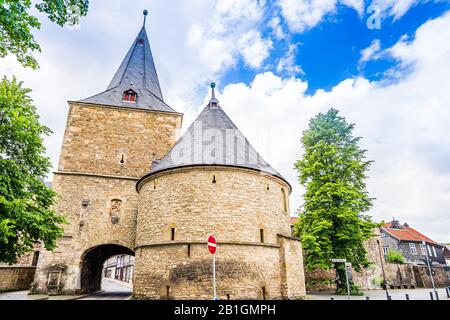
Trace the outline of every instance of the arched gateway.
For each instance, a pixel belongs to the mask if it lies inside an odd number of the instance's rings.
[[[104,262],[109,258],[121,254],[134,256],[133,250],[116,244],[108,244],[104,245],[100,245],[89,249],[81,256],[80,277],[80,293],[88,293],[97,291],[101,289],[101,285],[103,266]]]
[[[183,116],[164,103],[146,31],[143,26],[109,85],[105,91],[81,101],[69,101],[69,112],[58,169],[55,173],[52,187],[59,195],[55,209],[66,216],[69,222],[55,252],[43,252],[38,263],[33,292],[70,293],[91,292],[100,289],[102,263],[110,256],[121,253],[135,255],[133,279],[133,297],[137,299],[212,299],[211,258],[206,248],[206,239],[211,232],[218,238],[217,265],[217,293],[221,299],[290,299],[300,297],[305,293],[301,246],[298,240],[290,236],[290,225],[288,199],[292,186],[260,156],[226,114],[214,95],[214,84],[211,100],[179,141],[177,140]]]

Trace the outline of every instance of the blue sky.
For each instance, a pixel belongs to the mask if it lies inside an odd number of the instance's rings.
[[[367,157],[374,161],[367,182],[369,194],[376,199],[370,214],[377,220],[396,218],[411,225],[437,241],[450,242],[450,128],[448,124],[450,117],[450,40],[450,2],[446,0],[275,0],[230,0],[222,1],[200,0],[137,0],[91,1],[88,16],[75,28],[59,28],[44,18],[41,30],[34,32],[43,52],[36,55],[40,65],[40,70],[24,69],[10,56],[0,61],[0,74],[15,75],[33,90],[31,94],[43,122],[55,132],[45,140],[47,151],[56,171],[68,110],[67,101],[86,98],[105,89],[142,26],[142,10],[148,9],[147,29],[165,101],[176,110],[184,113],[183,128],[187,128],[209,99],[208,84],[212,81],[217,82],[217,94],[223,108],[266,160],[290,182],[294,189],[290,197],[291,215],[301,208],[303,188],[299,186],[293,163],[302,156],[300,140],[310,118],[335,106],[348,121],[356,124],[355,134],[362,137],[361,146],[368,150]],[[381,29],[369,29],[367,23],[373,12],[369,8],[377,8]]]
[[[291,76],[285,70],[277,73],[276,66],[277,62],[285,52],[291,43],[299,46],[295,58],[295,63],[301,67],[305,74],[296,75],[308,82],[308,93],[312,94],[318,89],[329,90],[344,79],[361,75],[370,80],[381,80],[387,70],[396,66],[398,62],[389,57],[360,65],[359,61],[361,57],[360,51],[370,46],[372,40],[379,39],[383,48],[391,47],[404,35],[412,36],[418,27],[428,20],[437,17],[450,8],[448,2],[434,2],[430,1],[413,6],[399,19],[395,19],[391,16],[384,17],[381,21],[381,29],[369,29],[366,24],[366,18],[371,15],[367,13],[362,17],[352,8],[342,5],[338,6],[335,14],[325,16],[322,22],[314,28],[301,33],[290,32],[286,39],[279,40],[275,38],[270,56],[262,67],[255,70],[245,66],[242,60],[238,62],[236,66],[229,69],[223,76],[223,85],[237,81],[241,81],[249,84],[261,69],[272,71],[281,76]],[[266,23],[272,18],[271,14],[266,14],[261,21],[262,36],[269,37],[273,29]],[[281,11],[274,2],[266,10],[271,13]],[[288,29],[286,23],[282,21],[283,26]]]

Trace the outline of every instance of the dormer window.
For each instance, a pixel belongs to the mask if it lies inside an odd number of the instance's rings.
[[[139,39],[137,42],[138,45],[144,45],[144,40],[143,39]]]
[[[132,90],[128,90],[124,92],[123,97],[123,101],[125,102],[136,103],[137,97],[137,93]]]

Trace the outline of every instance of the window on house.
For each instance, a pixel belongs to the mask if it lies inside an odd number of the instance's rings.
[[[382,238],[386,237],[386,234],[383,232],[381,232],[381,236]]]
[[[174,241],[175,239],[175,228],[171,228],[171,241]]]
[[[437,253],[435,248],[433,245],[432,250],[433,248],[433,253],[434,257],[437,257]]]
[[[409,243],[410,250],[411,254],[416,255],[417,253],[417,252],[416,248],[415,243]]]
[[[135,103],[137,98],[137,93],[132,90],[127,90],[129,91],[125,91],[123,95],[123,100],[124,102],[128,102]]]
[[[428,255],[427,254],[426,250],[426,246],[424,244],[420,244],[421,254],[424,256]]]
[[[264,229],[260,229],[260,242],[263,243],[264,243]]]
[[[139,45],[144,45],[144,40],[143,39],[139,39],[137,43]]]
[[[387,246],[383,246],[383,249],[382,247],[384,255],[387,255],[388,251],[388,247]]]
[[[431,248],[430,245],[427,245],[428,251],[428,255],[431,256],[432,256]]]

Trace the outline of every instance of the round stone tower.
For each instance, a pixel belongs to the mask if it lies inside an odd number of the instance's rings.
[[[139,196],[135,249],[134,299],[213,299],[212,270],[212,257],[207,249],[206,242],[209,235],[214,234],[217,239],[216,268],[217,296],[221,299],[293,299],[303,296],[305,292],[302,255],[300,242],[291,236],[288,196],[292,190],[290,184],[260,156],[222,109],[214,95],[213,83],[211,100],[183,136],[162,160],[154,163],[151,171],[140,179],[136,186]]]

